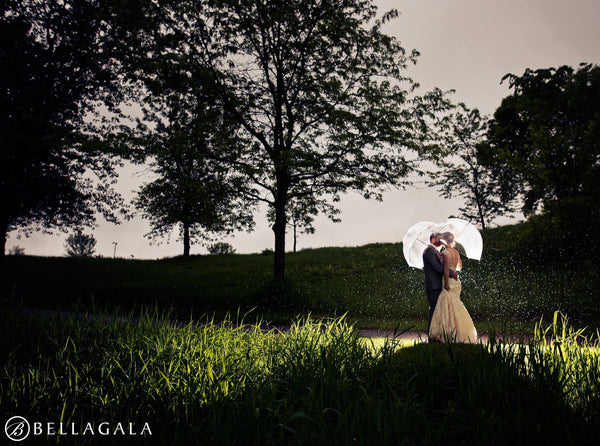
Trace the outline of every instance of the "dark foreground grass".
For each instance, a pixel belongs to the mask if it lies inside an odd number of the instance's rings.
[[[264,332],[254,325],[228,326],[209,322],[173,328],[166,314],[151,313],[131,323],[122,318],[46,317],[3,311],[0,315],[0,357],[3,364],[0,377],[0,404],[3,423],[13,415],[67,426],[81,432],[91,422],[96,435],[34,437],[41,442],[89,444],[279,444],[410,444],[594,444],[600,434],[600,370],[597,351],[582,342],[581,334],[555,328],[560,337],[549,344],[542,341],[525,346],[495,343],[488,345],[419,344],[401,348],[393,340],[376,349],[361,341],[343,319],[321,322],[299,321],[288,333]],[[138,433],[147,422],[153,435],[99,437],[97,429],[100,421],[112,425],[134,423]]]

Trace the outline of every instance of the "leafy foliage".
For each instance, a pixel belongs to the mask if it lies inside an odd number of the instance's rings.
[[[458,110],[449,117],[445,124],[446,128],[441,139],[443,145],[449,156],[437,162],[439,170],[430,173],[432,180],[428,183],[438,189],[446,199],[455,196],[461,196],[465,198],[465,206],[459,209],[462,216],[471,221],[476,221],[484,230],[497,216],[510,214],[513,210],[512,197],[504,197],[499,183],[488,165],[488,159],[492,150],[487,143],[486,136],[488,125],[488,117],[482,117],[477,109],[469,109],[462,103],[458,105]]]
[[[62,2],[44,2],[35,0],[3,1],[0,7],[0,34],[2,42],[0,84],[0,141],[2,147],[0,167],[0,198],[0,234],[2,238],[1,255],[4,255],[6,233],[19,229],[26,232],[40,228],[62,228],[93,224],[97,212],[111,221],[116,222],[124,203],[112,188],[115,166],[101,137],[95,131],[90,121],[96,105],[116,103],[122,95],[117,85],[115,62],[111,57],[110,9],[90,0],[70,0]]]
[[[515,93],[503,99],[501,106],[497,109],[490,125],[490,140],[496,150],[496,156],[491,161],[508,192],[523,196],[523,211],[527,216],[540,208],[551,212],[562,204],[570,201],[596,197],[600,194],[598,158],[600,154],[600,67],[592,64],[583,64],[576,70],[568,66],[534,70],[528,69],[520,76],[509,74],[504,77]]]
[[[214,255],[228,255],[233,254],[235,253],[235,249],[229,244],[225,242],[218,242],[213,244],[212,244],[207,247],[209,254]]]
[[[95,246],[97,242],[93,236],[84,234],[80,230],[72,234],[67,237],[65,245],[67,255],[73,257],[89,257],[93,255],[95,251]]]
[[[156,5],[152,25],[131,42],[142,59],[135,62],[138,67],[145,67],[151,59],[165,57],[173,78],[203,78],[202,90],[208,88],[216,94],[225,112],[239,127],[241,144],[224,146],[217,160],[243,175],[249,187],[245,192],[251,200],[268,202],[274,215],[275,253],[274,275],[277,280],[283,279],[285,260],[285,235],[290,203],[316,205],[325,194],[335,198],[348,189],[359,190],[365,197],[381,198],[381,192],[389,185],[402,186],[415,166],[405,149],[420,151],[429,136],[428,126],[437,111],[446,107],[442,92],[436,90],[421,97],[411,96],[416,84],[401,74],[407,63],[416,61],[417,52],[407,53],[397,40],[381,32],[383,24],[398,14],[393,10],[376,20],[376,9],[371,1],[357,0],[312,1],[307,0],[281,1],[229,0],[216,2],[187,0]]]
[[[24,255],[25,253],[25,248],[18,246],[20,245],[15,245],[9,249],[9,255],[17,256],[20,255]]]

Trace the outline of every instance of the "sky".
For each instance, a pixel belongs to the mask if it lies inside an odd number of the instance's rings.
[[[484,114],[491,115],[504,97],[510,94],[507,84],[499,83],[506,73],[520,75],[528,68],[535,69],[569,65],[575,67],[583,62],[600,64],[600,27],[596,25],[600,12],[600,0],[436,0],[376,0],[381,13],[395,7],[401,15],[383,28],[387,33],[396,36],[407,50],[417,49],[421,54],[417,64],[408,68],[405,74],[421,84],[421,93],[438,86],[443,90],[455,90],[452,101],[463,102],[470,108],[477,108]],[[321,216],[315,221],[316,233],[312,235],[299,234],[298,249],[332,246],[357,246],[379,242],[400,242],[406,230],[418,221],[440,222],[456,214],[463,203],[461,198],[443,199],[435,189],[426,187],[421,180],[406,190],[391,190],[384,194],[383,202],[367,201],[354,192],[344,195],[340,204],[342,223],[334,223]],[[151,259],[182,255],[183,248],[176,235],[158,245],[143,236],[150,230],[148,224],[139,217],[117,225],[100,220],[97,227],[83,232],[94,235],[97,241],[96,253],[108,257]],[[274,235],[264,217],[265,209],[259,209],[256,215],[256,227],[252,233],[241,232],[221,239],[233,246],[237,253],[255,253],[274,246]],[[7,240],[7,251],[16,246],[24,248],[27,255],[60,256],[65,254],[64,244],[67,235],[62,233],[49,234],[35,233],[26,239],[13,232]],[[149,178],[144,169],[126,166],[121,173],[117,189],[128,199],[133,197],[137,188]],[[206,248],[194,244],[190,254],[206,254]],[[293,239],[290,233],[286,240],[286,250],[292,250]],[[515,223],[517,219],[499,218],[497,224]]]

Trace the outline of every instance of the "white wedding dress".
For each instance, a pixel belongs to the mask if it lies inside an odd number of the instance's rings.
[[[450,278],[449,281],[450,290],[443,288],[440,294],[435,308],[430,327],[429,338],[441,341],[472,343],[477,342],[477,332],[473,322],[467,310],[460,299],[461,289],[461,281]],[[447,249],[442,254],[446,256],[449,263],[450,269],[456,271],[456,264],[454,264],[450,254]]]

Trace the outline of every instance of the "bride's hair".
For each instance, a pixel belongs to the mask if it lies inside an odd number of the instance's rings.
[[[454,235],[450,232],[443,232],[445,233],[441,234],[441,239],[446,242],[447,245],[451,247],[454,245]]]

